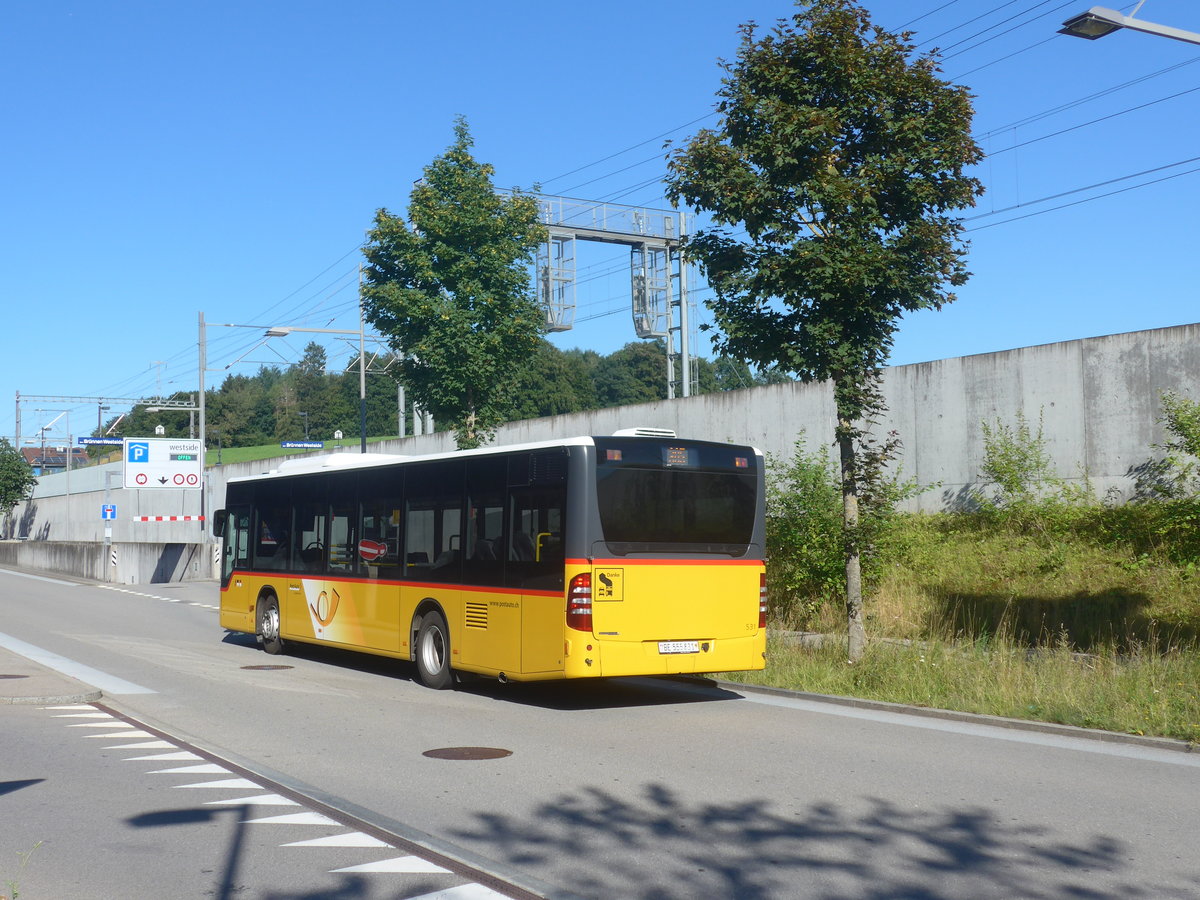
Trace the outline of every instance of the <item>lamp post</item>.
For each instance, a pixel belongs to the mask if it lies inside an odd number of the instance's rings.
[[[69,410],[37,409],[36,412],[56,412],[60,414],[41,428],[42,448],[42,463],[45,467],[45,449],[46,431],[50,429],[59,418],[65,417],[65,423],[67,431],[65,466],[66,479],[65,484],[66,510],[66,518],[69,524],[71,520],[70,512],[71,490],[71,464],[73,451],[69,420]]]
[[[1188,31],[1135,18],[1104,7],[1096,6],[1063,22],[1063,27],[1058,33],[1094,40],[1105,36],[1123,28],[1194,44],[1200,44],[1200,33]],[[1134,14],[1141,8],[1141,3],[1134,10]]]
[[[317,333],[351,335],[357,334],[359,338],[359,385],[360,452],[366,453],[366,417],[365,344],[361,303],[360,305],[360,327],[357,331],[336,329],[293,327],[295,326],[274,326],[265,329],[264,333],[265,337],[286,337],[293,333]]]

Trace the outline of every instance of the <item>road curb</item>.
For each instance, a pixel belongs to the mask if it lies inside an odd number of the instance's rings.
[[[1060,724],[948,710],[889,702],[828,695],[709,678],[702,679],[725,689],[805,700],[839,706],[888,712],[950,721],[1047,734],[1106,743],[1137,746],[1145,748],[1187,753],[1200,752],[1200,746],[1180,739],[1140,736]]]
[[[90,703],[98,701],[103,697],[102,691],[97,690],[80,693],[63,695],[16,697],[0,697],[0,705],[44,705],[59,704]]]

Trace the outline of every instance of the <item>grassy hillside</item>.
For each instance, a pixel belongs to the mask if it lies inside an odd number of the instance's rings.
[[[881,535],[868,614],[869,653],[856,667],[845,664],[842,610],[837,602],[779,604],[790,616],[779,621],[766,672],[732,678],[804,690],[1200,741],[1200,532],[1200,502],[1188,500],[1114,507],[1049,503],[1012,512],[894,516]],[[804,647],[787,633],[796,628],[840,636],[821,645]]]

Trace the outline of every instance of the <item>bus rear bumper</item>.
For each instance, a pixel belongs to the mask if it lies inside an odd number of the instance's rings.
[[[715,672],[760,670],[765,667],[766,637],[762,630],[747,638],[698,639],[694,651],[689,647],[681,647],[682,641],[602,641],[584,636],[570,639],[568,643],[564,674],[566,678],[587,677],[610,677],[669,674],[691,674]]]

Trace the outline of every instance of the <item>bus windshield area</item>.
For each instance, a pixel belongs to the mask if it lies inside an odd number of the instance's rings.
[[[743,556],[753,539],[757,499],[758,461],[746,448],[718,445],[703,446],[639,441],[635,444],[617,439],[597,442],[597,504],[606,544],[618,556],[638,552],[694,552]]]

